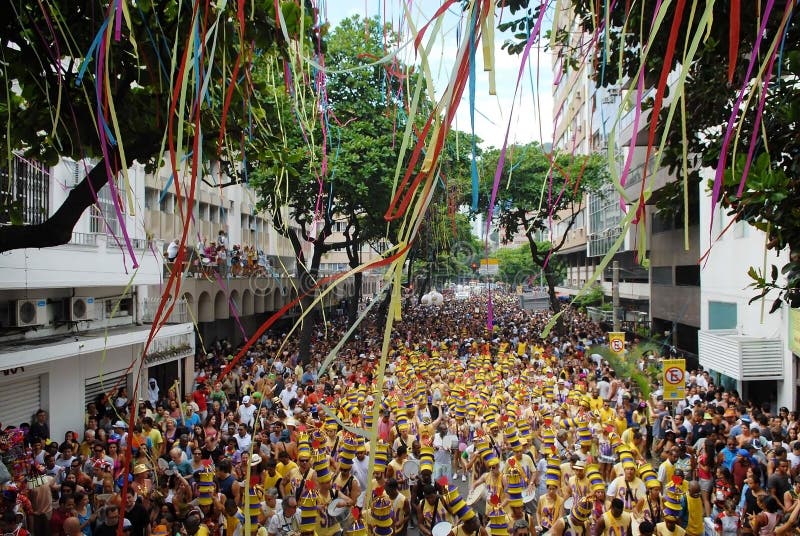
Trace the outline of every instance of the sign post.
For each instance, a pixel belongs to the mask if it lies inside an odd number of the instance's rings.
[[[614,352],[618,357],[622,357],[624,353],[625,347],[625,332],[609,332],[608,336],[609,340],[609,346],[612,352]]]
[[[663,359],[663,378],[664,394],[663,396],[665,401],[678,400],[685,398],[686,375],[685,359]]]

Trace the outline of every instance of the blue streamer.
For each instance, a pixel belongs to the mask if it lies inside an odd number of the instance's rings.
[[[76,86],[80,86],[82,84],[82,80],[89,65],[93,59],[93,55],[100,43],[106,28],[107,28],[109,22],[109,18],[106,18],[100,28],[87,52],[84,60],[81,65],[78,75],[75,82]]]
[[[472,183],[472,205],[471,210],[476,213],[478,209],[479,180],[477,164],[477,148],[475,130],[475,108],[476,86],[476,61],[475,57],[476,43],[477,7],[471,13],[469,40],[469,90],[470,122],[472,139],[471,140],[471,162],[470,167]]]

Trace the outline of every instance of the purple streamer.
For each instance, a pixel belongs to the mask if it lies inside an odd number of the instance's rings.
[[[493,211],[496,200],[503,168],[504,168],[511,122],[521,79],[525,69],[531,49],[540,31],[544,15],[551,0],[546,0],[540,7],[539,16],[533,30],[530,35],[522,56],[512,101],[512,105],[500,155],[494,177],[487,217],[486,228],[487,242],[493,216]],[[491,292],[489,295],[489,315],[487,324],[490,330],[492,329],[492,309]]]
[[[757,107],[753,129],[751,136],[747,157],[739,187],[737,191],[737,197],[740,199],[744,192],[745,183],[748,176],[755,150],[758,133],[763,117],[763,111],[774,66],[779,54],[777,46],[771,56],[762,85],[761,96]],[[792,8],[792,2],[788,2],[786,6],[787,14]]]
[[[769,16],[774,5],[774,0],[768,0],[767,3],[760,28],[751,54],[743,85],[740,89],[729,119],[720,153],[720,158],[716,169],[712,194],[711,218],[709,227],[713,229],[714,216],[715,210],[719,200],[722,187],[724,170],[727,163],[727,151],[732,137],[735,120],[742,103],[744,95],[750,80],[752,72],[759,50]],[[742,186],[746,179],[746,173],[742,178]],[[787,8],[792,4],[788,3]]]

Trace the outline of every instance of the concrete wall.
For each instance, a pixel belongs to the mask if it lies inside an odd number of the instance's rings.
[[[709,305],[711,301],[737,304],[737,330],[740,334],[754,337],[781,338],[784,342],[784,381],[778,381],[778,404],[793,408],[795,403],[795,383],[797,375],[795,359],[788,347],[789,310],[785,303],[776,313],[767,314],[776,296],[767,299],[764,304],[759,299],[751,305],[747,303],[757,292],[747,287],[753,281],[746,273],[751,266],[761,269],[766,264],[768,274],[772,265],[783,266],[788,260],[788,251],[777,254],[773,250],[765,251],[765,234],[742,222],[737,222],[719,239],[714,242],[705,265],[701,273],[702,288],[701,305],[701,329],[709,329]],[[704,199],[701,203],[700,228],[711,231],[715,239],[730,222],[730,218],[722,210],[716,209],[713,225],[711,219],[710,201]],[[705,251],[712,245],[708,231],[700,233],[701,250]]]

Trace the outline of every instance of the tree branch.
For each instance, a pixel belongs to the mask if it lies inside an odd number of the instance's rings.
[[[43,223],[32,225],[13,225],[0,227],[0,253],[13,250],[27,248],[44,248],[66,244],[72,239],[72,231],[85,210],[94,204],[97,192],[109,181],[104,161],[100,160],[92,169],[82,181],[71,190],[67,198],[54,214]],[[116,171],[112,166],[112,173]]]

